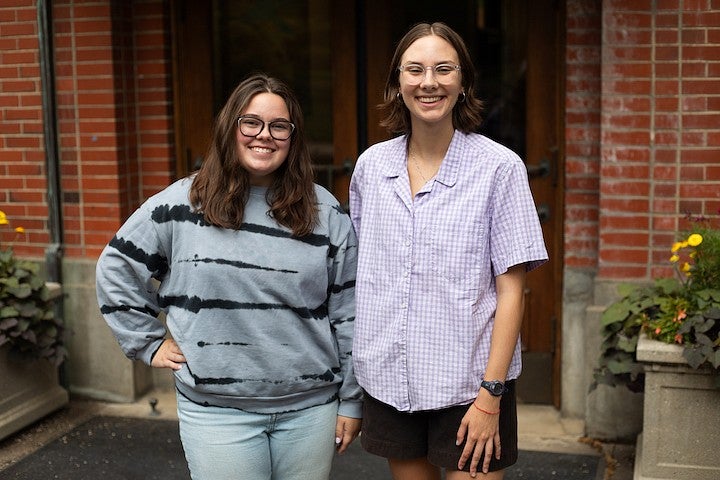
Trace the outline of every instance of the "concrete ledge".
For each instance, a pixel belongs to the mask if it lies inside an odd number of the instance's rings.
[[[53,386],[48,390],[40,392],[24,392],[22,398],[16,399],[22,401],[7,411],[3,412],[0,416],[0,440],[5,438],[64,406],[69,402],[68,393],[62,388],[58,386]]]
[[[682,354],[683,350],[682,346],[673,344],[669,344],[655,340],[650,339],[644,334],[639,337],[636,353],[637,360],[642,362],[655,363],[680,364],[685,365],[688,364]]]

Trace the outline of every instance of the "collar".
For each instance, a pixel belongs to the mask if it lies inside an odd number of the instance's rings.
[[[452,187],[456,184],[459,170],[463,159],[465,148],[467,144],[467,135],[455,129],[449,146],[435,179],[438,182],[448,187]],[[387,161],[384,166],[383,173],[386,177],[393,178],[399,177],[407,167],[407,146],[408,136],[404,135],[394,139],[389,142],[387,153]]]

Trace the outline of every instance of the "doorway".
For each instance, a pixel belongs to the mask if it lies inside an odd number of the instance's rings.
[[[191,0],[172,1],[177,163],[178,178],[198,167],[208,141],[212,118],[240,79],[258,69],[287,81],[301,100],[318,182],[332,191],[342,203],[347,202],[347,190],[354,160],[365,147],[389,137],[380,126],[377,105],[381,102],[387,67],[398,39],[417,21],[444,21],[464,37],[479,72],[479,96],[485,103],[485,120],[481,132],[515,150],[525,161],[551,261],[528,276],[525,316],[522,331],[524,372],[517,385],[521,402],[560,405],[560,321],[562,257],[562,187],[561,114],[561,29],[564,13],[555,0],[454,0],[440,4],[426,0],[383,1],[265,0],[195,2]]]

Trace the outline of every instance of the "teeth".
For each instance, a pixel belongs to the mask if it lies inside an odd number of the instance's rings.
[[[442,98],[438,96],[434,97],[421,97],[420,100],[421,102],[426,103],[430,103],[438,101]]]
[[[251,147],[251,151],[252,150],[259,153],[272,153],[272,150],[268,148],[258,147]]]

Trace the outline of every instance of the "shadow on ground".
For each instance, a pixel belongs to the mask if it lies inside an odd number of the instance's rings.
[[[32,454],[0,472],[0,477],[9,480],[41,480],[46,479],[71,480],[189,480],[189,475],[181,447],[176,421],[97,416],[51,442]],[[527,479],[538,480],[548,479],[559,480],[596,480],[600,457],[591,456],[528,451],[520,451],[518,463],[507,471],[505,480]],[[331,480],[390,480],[389,472],[384,459],[365,453],[356,440],[346,454],[336,457]]]

